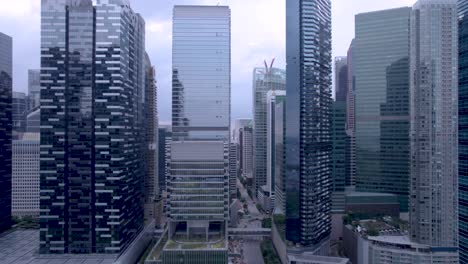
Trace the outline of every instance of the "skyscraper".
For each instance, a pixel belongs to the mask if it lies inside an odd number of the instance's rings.
[[[346,56],[342,57],[336,57],[335,60],[335,100],[338,101],[346,101],[346,99],[348,91],[348,68],[347,61],[348,61]]]
[[[230,143],[229,152],[229,197],[231,202],[233,199],[237,199],[237,184],[238,162],[238,154],[239,148],[237,143],[233,142]]]
[[[25,93],[19,92],[13,92],[12,107],[13,129],[13,131],[20,133],[25,132],[26,128],[26,117],[28,110],[29,101],[28,97]]]
[[[40,104],[40,70],[28,70],[28,92],[29,102],[28,109],[33,109],[39,106]]]
[[[274,59],[269,66],[265,61],[265,67],[255,68],[253,72],[253,131],[254,135],[253,139],[254,155],[254,163],[253,161],[255,195],[257,195],[262,187],[267,184],[267,100],[267,91],[274,91],[285,90],[285,84],[286,80],[285,71],[273,67]]]
[[[27,216],[37,218],[39,217],[39,206],[40,178],[39,174],[40,154],[40,137],[39,133],[21,133],[20,137],[13,140],[12,150],[13,154],[12,173],[12,215],[18,217],[25,217]]]
[[[330,115],[332,99],[331,94],[331,74],[332,70],[331,59],[331,0],[292,0],[286,2],[286,63],[287,80],[286,88],[287,92],[286,107],[286,207],[286,240],[317,248],[317,254],[326,254],[329,247],[329,240],[331,228],[330,208],[331,176],[330,168],[331,156],[331,140]]]
[[[184,263],[227,263],[227,225],[229,210],[229,156],[230,134],[231,51],[230,10],[228,6],[175,6],[173,12],[172,95],[172,138],[168,180],[168,203],[169,241],[163,251],[163,263],[180,263],[182,258]],[[194,240],[198,242],[203,241],[197,250],[189,250]],[[219,246],[215,250],[212,246],[215,241]],[[171,246],[175,240],[179,246],[175,247]]]
[[[348,137],[348,142],[346,145],[347,148],[346,153],[347,168],[346,169],[346,186],[355,186],[356,180],[356,148],[355,125],[355,87],[354,64],[354,39],[350,45],[347,55],[347,71],[348,69],[347,77],[348,85],[347,89],[346,102],[346,133]]]
[[[242,177],[247,178],[252,178],[253,174],[253,133],[252,122],[239,129],[239,135],[240,155],[239,159],[240,163],[240,170]]]
[[[459,203],[459,245],[460,263],[468,263],[468,0],[458,0],[459,34],[459,94],[458,98],[459,114],[459,139]]]
[[[41,100],[40,209],[40,253],[104,253],[117,254],[122,252],[139,233],[143,227],[144,156],[142,152],[145,132],[143,128],[145,68],[144,63],[144,21],[138,14],[134,13],[126,0],[98,0],[96,6],[89,0],[68,1],[64,0],[43,0],[41,8]]]
[[[170,145],[172,134],[171,129],[168,125],[168,127],[161,127],[161,125],[159,125],[158,132],[158,147],[159,151],[158,156],[158,183],[160,191],[162,192],[166,190],[166,181],[167,165],[166,152],[167,152]]]
[[[0,232],[1,232],[9,228],[11,224],[11,188],[12,166],[12,39],[11,37],[0,32],[0,161],[0,186],[2,186],[0,189]]]
[[[411,8],[403,7],[394,9],[358,14],[355,18],[356,33],[353,50],[353,63],[355,98],[356,174],[356,190],[366,192],[392,193],[398,195],[402,211],[408,211],[408,205],[410,162],[409,150],[410,146],[409,139],[409,26]]]
[[[410,236],[412,241],[433,247],[456,252],[458,245],[458,114],[458,35],[457,0],[419,0],[413,7],[411,18],[411,56],[410,63],[411,87],[410,91],[411,121],[411,174],[410,209]]]
[[[156,74],[155,68],[151,64],[148,54],[145,53],[145,96],[144,94],[145,102],[144,114],[145,136],[145,142],[143,146],[145,155],[145,219],[155,218],[155,207],[156,201],[160,200],[159,178],[158,175],[159,170],[158,161],[158,154],[159,150],[158,145],[159,141],[158,134],[158,122],[157,99]]]
[[[284,114],[280,113],[277,114],[278,105],[282,104],[286,99],[286,90],[273,90],[268,92],[266,101],[267,107],[267,117],[266,121],[267,131],[267,174],[266,185],[262,188],[269,194],[269,198],[265,204],[264,209],[271,210],[275,208],[276,192],[276,179],[282,180],[284,175],[277,175],[283,173],[282,169],[277,171],[277,168],[282,168],[282,164],[276,164],[278,161],[283,162],[284,152],[284,146],[283,131],[279,131],[281,135],[277,137],[276,135],[277,131],[277,122],[283,123]],[[276,156],[281,155],[281,159]],[[280,191],[282,191],[282,187],[280,187]],[[280,141],[277,143],[277,139]],[[283,202],[280,202],[281,205]]]
[[[274,133],[272,137],[274,141],[274,157],[272,152],[272,162],[274,162],[274,166],[275,204],[275,214],[285,215],[286,202],[285,163],[285,129],[286,119],[285,121],[286,113],[285,115],[286,107],[286,97],[276,96],[280,98],[275,98],[274,106],[274,110],[272,108],[272,112],[274,111],[274,125],[272,125],[272,129],[274,129]]]

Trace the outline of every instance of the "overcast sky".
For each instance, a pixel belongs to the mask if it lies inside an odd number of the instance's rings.
[[[161,122],[166,123],[170,121],[171,111],[171,30],[172,8],[174,4],[229,5],[232,11],[232,118],[251,117],[251,108],[252,69],[257,66],[263,66],[263,60],[270,60],[276,57],[276,67],[285,68],[285,0],[130,0],[135,11],[141,13],[146,21],[146,47],[152,62],[157,67],[158,95],[158,105]],[[0,0],[0,31],[13,37],[13,45],[14,51],[13,64],[14,70],[13,79],[15,91],[27,91],[27,69],[39,68],[40,62],[40,0]],[[333,28],[333,56],[346,55],[347,50],[354,35],[354,15],[359,13],[405,6],[411,6],[416,0],[332,0]]]

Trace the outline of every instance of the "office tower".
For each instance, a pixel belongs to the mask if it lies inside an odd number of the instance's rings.
[[[240,164],[240,170],[242,177],[247,178],[253,178],[253,134],[252,121],[250,123],[239,129],[239,134],[240,156],[239,158]]]
[[[158,183],[160,192],[162,192],[166,190],[166,175],[167,165],[166,167],[167,162],[166,158],[167,146],[171,147],[170,146],[171,139],[172,135],[171,128],[169,127],[161,127],[161,125],[159,125],[158,132],[158,150],[159,148],[158,155]]]
[[[354,64],[354,39],[350,45],[347,55],[347,71],[348,69],[347,77],[348,83],[346,99],[346,133],[348,137],[348,142],[346,145],[347,149],[346,152],[346,160],[347,164],[346,173],[346,186],[355,186],[356,180],[356,148],[355,125],[355,87]]]
[[[226,6],[175,6],[173,12],[173,53],[172,84],[173,88],[172,115],[172,137],[168,183],[168,202],[169,240],[163,251],[163,263],[188,263],[227,263],[227,224],[229,213],[229,171],[231,64],[230,8]],[[198,249],[194,251],[191,242],[200,242]],[[213,244],[216,240],[219,247],[214,249]],[[177,240],[178,247],[171,246]]]
[[[413,7],[411,18],[411,54],[410,65],[411,87],[410,91],[411,127],[410,131],[411,145],[411,180],[410,203],[410,237],[412,241],[448,251],[457,251],[458,241],[458,110],[458,37],[457,0],[419,0]]]
[[[335,101],[346,101],[348,90],[348,69],[347,58],[346,56],[342,57],[336,57],[335,60]]]
[[[145,219],[155,218],[155,207],[160,198],[159,180],[158,173],[159,169],[158,164],[158,151],[159,153],[158,144],[159,139],[158,136],[158,122],[157,99],[156,74],[155,68],[151,64],[148,54],[145,53],[145,110],[144,114],[145,134],[145,142],[144,146],[145,150],[145,206]]]
[[[134,13],[126,0],[98,0],[94,7],[91,0],[66,1],[62,0],[42,0],[41,20],[41,96],[40,210],[40,253],[73,253],[102,253],[117,254],[122,252],[139,233],[143,227],[144,156],[142,152],[145,132],[143,127],[145,70],[144,63],[144,21],[138,14]]]
[[[346,145],[349,141],[345,130],[346,124],[346,102],[342,101],[334,101],[332,107],[331,128],[332,150],[331,168],[332,188],[332,211],[338,210],[339,205],[344,205],[344,193],[346,185],[346,168],[347,164],[346,149]],[[344,210],[344,206],[340,209]]]
[[[229,152],[229,197],[231,202],[233,199],[237,199],[237,184],[238,162],[238,152],[239,148],[237,143],[233,142],[230,143]]]
[[[254,173],[253,177],[255,190],[254,195],[258,196],[261,189],[267,182],[267,102],[267,92],[285,90],[286,74],[284,70],[273,68],[274,59],[269,66],[265,61],[265,67],[255,68],[253,72],[253,131],[254,135],[253,139],[254,157],[253,167]]]
[[[408,212],[409,178],[410,168],[409,113],[409,24],[411,8],[403,7],[394,9],[358,14],[355,18],[355,37],[353,51],[353,63],[355,98],[356,171],[356,190],[366,192],[392,193],[399,196],[401,211]]]
[[[28,70],[28,96],[29,102],[28,109],[32,110],[40,105],[40,70]]]
[[[318,254],[328,254],[331,224],[330,211],[331,174],[330,170],[331,154],[331,138],[330,118],[332,98],[331,93],[331,75],[332,71],[331,58],[331,0],[293,0],[286,3],[286,65],[287,80],[286,88],[287,92],[286,105],[286,162],[286,240],[315,248]]]
[[[27,114],[26,119],[26,132],[31,133],[40,133],[40,108],[37,108],[33,111],[31,111]]]
[[[458,0],[459,50],[459,88],[458,92],[459,122],[458,131],[459,147],[459,200],[459,245],[460,263],[468,263],[468,0]]]
[[[13,92],[12,110],[13,126],[13,131],[20,133],[25,132],[26,128],[26,117],[28,110],[29,101],[28,97],[25,93],[17,92]]]
[[[252,123],[252,119],[248,119],[244,118],[246,119],[236,119],[234,123],[234,127],[233,131],[232,138],[234,142],[239,142],[239,135],[240,129],[249,124]]]
[[[40,154],[40,133],[22,133],[18,139],[13,140],[12,151],[13,155],[12,172],[12,216],[21,217],[30,217],[39,218],[39,190],[40,178],[39,174]]]
[[[0,232],[1,232],[9,228],[11,224],[11,188],[12,166],[12,39],[11,37],[0,32],[0,161],[0,186],[2,186],[0,189]]]
[[[276,192],[278,188],[280,201],[278,205],[282,213],[285,206],[279,206],[284,204],[283,191],[283,178],[284,169],[283,171],[284,155],[284,137],[283,127],[284,119],[283,106],[286,99],[286,91],[282,90],[278,90],[276,91],[269,91],[267,94],[267,123],[266,121],[267,129],[267,179],[266,184],[263,188],[269,195],[269,200],[265,202],[270,204],[265,204],[264,208],[273,211],[276,206],[277,193]],[[275,182],[279,179],[279,183]]]

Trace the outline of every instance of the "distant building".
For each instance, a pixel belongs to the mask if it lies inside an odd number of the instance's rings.
[[[29,101],[28,97],[25,93],[17,92],[13,92],[13,103],[12,107],[13,123],[13,130],[18,133],[22,133],[26,131],[26,116],[28,111]]]
[[[356,36],[352,45],[352,65],[355,95],[355,126],[356,148],[356,191],[370,192],[393,193],[399,195],[402,211],[407,213],[408,209],[410,162],[410,145],[409,136],[410,122],[409,101],[410,81],[409,68],[409,29],[411,8],[407,7],[364,13],[356,15]]]
[[[252,125],[251,123],[239,129],[239,144],[240,158],[239,156],[240,164],[240,172],[242,177],[247,178],[252,178],[253,170],[253,132]]]
[[[254,195],[258,196],[261,192],[261,188],[267,184],[267,110],[268,106],[267,101],[267,93],[270,91],[285,91],[286,75],[285,70],[272,67],[274,62],[274,59],[269,66],[265,61],[265,67],[259,67],[254,69],[253,74],[253,134],[253,152],[254,158],[253,165]]]
[[[230,143],[229,152],[229,192],[230,202],[234,199],[238,199],[237,194],[237,190],[238,158],[239,146],[236,142],[232,142]]]
[[[32,109],[36,108],[41,105],[40,104],[40,70],[39,69],[35,70],[28,70],[28,90],[29,104],[28,109]]]
[[[29,112],[26,117],[26,132],[31,133],[40,133],[40,119],[41,111],[39,107],[34,110]]]
[[[354,40],[353,40],[348,50],[347,57],[347,67],[348,73],[347,77],[348,83],[348,90],[346,98],[346,133],[348,137],[348,141],[346,145],[346,161],[347,165],[346,170],[346,186],[355,186],[356,182],[356,150],[355,123],[355,87],[354,64]]]
[[[279,144],[276,143],[277,138],[276,133],[276,122],[283,123],[284,116],[281,112],[277,118],[276,113],[277,106],[284,103],[286,99],[286,91],[282,90],[272,91],[267,92],[267,97],[266,101],[267,109],[266,127],[267,133],[267,139],[266,143],[267,153],[267,172],[266,185],[261,187],[267,196],[262,206],[266,211],[273,211],[275,206],[276,192],[276,184],[275,182],[277,178],[282,178],[282,175],[276,175],[283,172],[275,170],[283,164],[277,165],[278,158],[275,156],[280,155],[282,159],[284,155],[284,140],[281,135]],[[282,136],[284,131],[280,131]],[[278,117],[281,120],[277,120]]]
[[[0,32],[0,162],[0,230],[1,232],[7,229],[11,226],[11,188],[12,166],[12,82],[12,39],[11,37]]]
[[[161,124],[158,129],[158,150],[159,148],[158,155],[158,178],[159,183],[158,183],[160,191],[162,192],[166,191],[167,164],[168,158],[168,154],[170,158],[170,145],[172,138],[172,131],[171,127],[161,127]]]
[[[30,217],[39,218],[39,210],[40,192],[39,194],[40,177],[39,173],[40,169],[40,133],[24,133],[17,139],[13,140],[12,195],[12,215],[18,217]]]

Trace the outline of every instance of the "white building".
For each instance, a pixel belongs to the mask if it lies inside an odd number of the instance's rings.
[[[40,177],[39,173],[40,155],[40,133],[25,133],[17,140],[13,140],[13,146],[12,187],[12,215],[18,217],[23,217],[28,216],[35,217],[39,217],[39,197]]]

